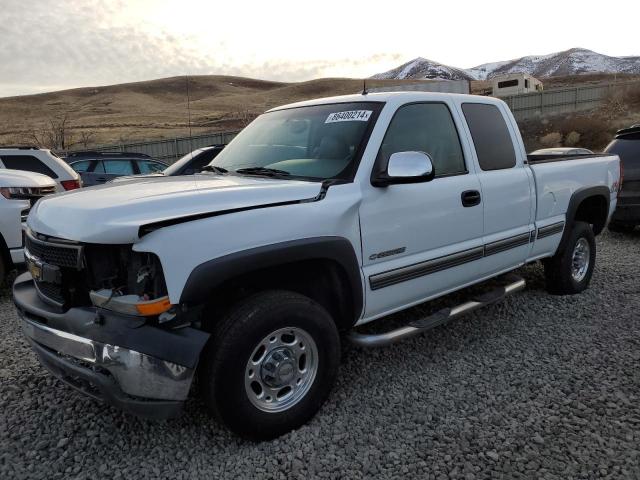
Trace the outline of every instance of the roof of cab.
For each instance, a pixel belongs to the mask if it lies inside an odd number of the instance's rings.
[[[445,99],[453,99],[459,102],[479,102],[493,104],[500,104],[505,102],[497,98],[485,96],[432,92],[410,91],[395,91],[393,92],[377,92],[362,94],[363,93],[348,95],[320,98],[279,106],[269,110],[268,112],[306,106],[328,104],[358,102],[381,102],[399,104],[426,101],[441,101]]]

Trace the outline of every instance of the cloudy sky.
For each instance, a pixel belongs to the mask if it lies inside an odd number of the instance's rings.
[[[536,0],[532,2],[421,1],[285,0],[235,0],[227,2],[207,0],[0,0],[0,97],[84,86],[102,85],[188,74],[227,74],[286,81],[304,80],[324,76],[365,77],[394,67],[418,56],[464,68],[491,61],[504,60],[530,54],[544,54],[579,46],[610,55],[640,55],[640,44],[636,34],[640,5],[639,0],[611,0],[607,2]]]

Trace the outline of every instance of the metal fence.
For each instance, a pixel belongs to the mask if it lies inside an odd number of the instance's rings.
[[[551,114],[556,114],[591,109],[596,107],[606,98],[610,95],[619,93],[623,95],[627,89],[640,86],[640,82],[623,82],[612,84],[587,86],[546,90],[539,92],[510,96],[500,98],[507,103],[517,120],[524,120]]]
[[[197,135],[190,137],[178,137],[178,138],[147,142],[127,143],[100,146],[90,148],[91,151],[127,152],[140,153],[146,154],[156,159],[164,161],[171,164],[184,155],[196,149],[207,146],[217,144],[227,144],[234,138],[238,131],[224,132],[201,135]]]

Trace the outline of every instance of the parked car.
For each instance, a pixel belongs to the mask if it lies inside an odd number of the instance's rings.
[[[150,174],[160,172],[168,167],[168,165],[152,158],[145,154],[122,152],[73,152],[66,157],[66,159],[74,170],[79,173],[85,186],[90,186],[102,184],[121,176],[128,176],[140,174]]]
[[[22,170],[0,169],[0,283],[3,283],[7,273],[19,265],[24,264],[23,236],[22,227],[32,206],[42,197],[56,192],[56,183],[50,176]]]
[[[595,153],[590,150],[584,148],[566,147],[558,147],[556,148],[550,148],[540,149],[535,151],[530,154],[534,155],[591,155]]]
[[[112,181],[116,182],[163,176],[173,176],[190,175],[198,173],[216,157],[223,149],[225,145],[213,145],[195,150],[185,155],[162,171],[148,174],[141,174],[130,176],[117,177]]]
[[[425,331],[524,288],[524,280],[514,274],[498,277],[527,263],[543,259],[547,290],[554,294],[576,294],[588,288],[596,260],[595,238],[604,228],[615,205],[621,165],[617,155],[595,154],[578,162],[556,155],[527,156],[514,118],[504,101],[487,97],[420,92],[356,94],[298,103],[270,110],[253,121],[215,158],[207,172],[191,177],[149,179],[143,184],[124,182],[40,201],[28,217],[27,244],[37,274],[17,277],[12,295],[31,346],[52,374],[109,403],[136,414],[164,418],[180,412],[197,371],[204,402],[233,432],[254,439],[273,438],[303,424],[315,414],[331,391],[340,361],[340,331],[358,346],[381,346]],[[390,314],[495,277],[499,285],[487,293],[393,330],[367,334],[355,328]],[[61,272],[58,278],[38,274],[49,269]]]
[[[80,188],[82,185],[79,175],[63,160],[50,150],[29,146],[0,146],[0,168],[28,171],[39,173],[47,176],[53,179],[56,184],[56,190],[60,192]]]
[[[605,148],[605,152],[618,155],[621,159],[624,175],[619,196],[618,204],[609,225],[609,230],[620,232],[632,231],[640,222],[640,124],[620,130],[616,134],[614,140]]]

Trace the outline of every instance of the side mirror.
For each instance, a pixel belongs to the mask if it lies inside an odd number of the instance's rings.
[[[414,151],[394,152],[390,157],[388,162],[387,171],[380,174],[372,180],[372,185],[382,187],[394,184],[402,184],[428,182],[434,178],[435,173],[431,157],[425,152]]]

